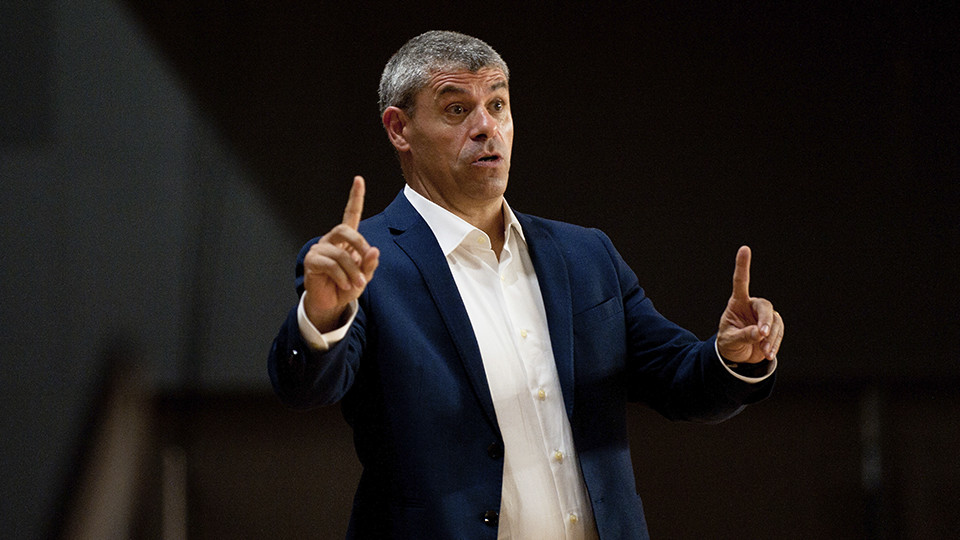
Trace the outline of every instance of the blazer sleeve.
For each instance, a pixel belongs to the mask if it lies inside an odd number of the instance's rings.
[[[628,399],[645,403],[669,419],[705,422],[719,422],[734,416],[747,404],[762,400],[770,394],[775,379],[774,375],[759,383],[746,382],[729,373],[716,353],[714,344],[716,335],[702,342],[696,336],[662,316],[655,308],[640,286],[636,275],[628,266],[605,235],[599,234],[617,270],[623,301],[627,348],[627,391]]]
[[[306,409],[336,403],[344,397],[355,381],[365,343],[365,315],[361,305],[350,329],[345,337],[326,351],[317,351],[311,348],[302,337],[297,319],[297,307],[291,309],[272,344],[268,358],[268,372],[275,392],[283,403],[291,408]],[[303,247],[298,255],[296,267],[295,282],[298,299],[304,290],[303,261],[310,247],[320,239],[315,237]]]

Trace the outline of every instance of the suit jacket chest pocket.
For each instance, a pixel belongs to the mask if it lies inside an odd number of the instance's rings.
[[[611,376],[621,372],[625,364],[626,335],[622,304],[619,297],[613,297],[573,316],[574,341],[574,357],[578,386],[585,382],[601,380],[609,381]]]
[[[587,332],[594,332],[598,328],[602,328],[611,324],[622,327],[623,323],[622,318],[623,307],[619,297],[612,297],[579,313],[574,314],[573,319],[573,327],[575,335],[581,335]]]

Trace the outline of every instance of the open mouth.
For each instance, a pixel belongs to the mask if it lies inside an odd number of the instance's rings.
[[[474,162],[478,163],[491,163],[499,161],[500,157],[497,155],[487,155],[489,156],[485,156],[481,157]]]

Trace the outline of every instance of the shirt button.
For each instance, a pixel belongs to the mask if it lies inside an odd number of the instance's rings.
[[[528,335],[528,331],[525,329],[521,329],[520,331],[520,335],[522,338],[526,338]]]
[[[544,401],[546,398],[546,393],[545,389],[541,387],[541,388],[538,389],[537,393],[537,397],[540,401]]]
[[[574,513],[572,513],[568,515],[568,517],[569,523],[572,525],[576,525],[578,522],[578,516]]]
[[[477,239],[477,243],[481,245],[484,245],[485,243],[485,238],[482,236],[478,236]]]
[[[562,463],[564,456],[563,452],[559,450],[556,450],[553,455],[553,459],[558,463]]]
[[[503,274],[499,274],[501,275],[499,276],[501,281],[504,282],[505,280],[505,276]]]

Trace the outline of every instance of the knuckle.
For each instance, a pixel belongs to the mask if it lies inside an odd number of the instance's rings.
[[[328,275],[332,275],[335,273],[337,266],[331,259],[325,259],[318,261],[315,267],[316,271],[323,274]]]
[[[325,237],[331,240],[335,238],[341,238],[349,234],[351,229],[346,225],[341,223],[334,226]]]

